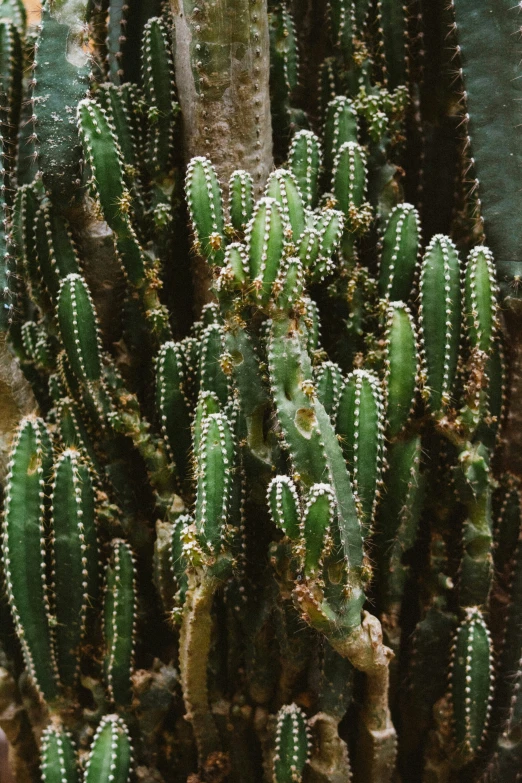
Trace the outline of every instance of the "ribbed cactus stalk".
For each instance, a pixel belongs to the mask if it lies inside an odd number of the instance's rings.
[[[246,783],[515,782],[522,762],[521,501],[519,470],[507,421],[516,428],[522,356],[518,331],[520,216],[517,139],[519,4],[503,0],[491,8],[456,0],[448,8],[423,0],[406,6],[390,0],[170,0],[47,0],[37,22],[28,22],[20,0],[0,1],[0,478],[3,484],[2,571],[7,601],[0,603],[0,716],[20,783]]]

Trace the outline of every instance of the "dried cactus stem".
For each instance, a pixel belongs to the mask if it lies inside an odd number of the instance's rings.
[[[397,740],[396,731],[393,725],[389,708],[389,666],[394,653],[383,644],[381,624],[377,618],[364,610],[360,625],[346,636],[340,636],[335,632],[326,634],[329,642],[340,655],[350,660],[354,667],[366,674],[366,684],[364,704],[361,713],[361,733],[358,746],[359,754],[356,760],[356,765],[360,779],[370,783],[384,783],[391,779],[395,765],[397,750]],[[315,601],[306,585],[298,585],[293,592],[302,610],[310,610],[309,617],[313,617]]]
[[[216,725],[209,706],[207,679],[207,667],[211,641],[212,623],[211,611],[214,595],[219,583],[217,579],[192,568],[188,574],[188,587],[183,612],[183,617],[180,636],[179,654],[183,697],[186,708],[185,717],[192,725],[198,753],[199,767],[203,767],[210,754],[220,750],[220,741]]]

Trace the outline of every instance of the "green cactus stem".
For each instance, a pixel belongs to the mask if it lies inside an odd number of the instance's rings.
[[[96,730],[85,768],[85,783],[129,783],[133,760],[133,753],[127,727],[121,718],[115,715],[105,715]]]
[[[231,223],[234,229],[238,232],[243,232],[251,218],[253,209],[253,183],[252,176],[247,172],[243,170],[237,170],[232,173],[229,183],[229,211]]]
[[[419,215],[413,206],[409,204],[399,204],[391,213],[382,237],[382,247],[379,272],[379,291],[381,296],[388,296],[390,300],[397,300],[408,301],[411,293],[415,270],[417,266],[419,249]]]
[[[105,674],[109,695],[112,702],[119,707],[126,708],[131,702],[131,675],[134,664],[135,628],[137,607],[136,601],[135,563],[132,551],[124,540],[114,540],[112,544],[112,557],[107,567],[105,591],[104,622],[104,635],[106,648],[105,663]]]
[[[300,783],[303,779],[302,775],[310,753],[310,736],[305,716],[298,706],[293,704],[283,706],[277,716],[275,746],[275,752],[273,762],[274,783]]]
[[[378,500],[384,451],[384,406],[380,381],[374,374],[363,370],[356,370],[347,379],[341,393],[337,412],[336,429],[340,437],[344,455],[349,469],[354,489],[360,503],[361,523],[366,534],[371,526]]]
[[[419,370],[417,334],[412,314],[408,307],[401,302],[392,302],[388,309],[385,337],[386,343],[386,366],[384,384],[385,391],[386,423],[387,434],[390,439],[397,437],[412,415],[415,403]]]
[[[435,414],[445,409],[451,402],[460,342],[461,315],[460,268],[458,255],[454,245],[448,238],[436,235],[429,244],[422,263],[420,281],[420,324],[422,345],[424,393],[430,410]]]
[[[81,156],[77,132],[73,123],[64,119],[73,117],[78,103],[84,97],[88,89],[89,61],[88,54],[84,47],[85,39],[85,5],[67,1],[60,5],[46,6],[43,12],[34,65],[32,105],[35,125],[34,130],[38,145],[38,161],[44,184],[58,204],[67,206],[76,190],[70,184],[79,184]],[[54,68],[58,69],[61,88],[56,90],[56,76]],[[58,123],[56,117],[65,118]]]
[[[45,700],[51,703],[56,700],[58,693],[58,672],[51,639],[51,618],[48,589],[46,582],[45,541],[45,502],[46,486],[50,478],[52,464],[51,443],[49,434],[43,421],[34,417],[28,417],[21,421],[12,449],[7,484],[3,538],[3,558],[6,576],[7,593],[16,630],[21,642],[25,661],[33,683]]]
[[[300,130],[293,136],[289,154],[289,167],[293,174],[300,189],[306,208],[315,208],[318,200],[318,186],[319,176],[322,160],[320,144],[318,139],[313,132],[306,130]]]
[[[71,736],[58,725],[51,724],[44,731],[42,737],[41,762],[42,783],[78,783],[79,779],[77,758],[75,748]]]
[[[85,633],[88,607],[95,604],[98,591],[98,560],[93,486],[87,466],[81,462],[78,452],[68,449],[61,454],[54,466],[54,479],[51,499],[52,521],[53,605],[56,621],[53,637],[60,680],[65,687],[73,687],[79,672],[80,648]]]
[[[456,752],[465,762],[473,758],[480,748],[488,722],[492,687],[492,656],[490,635],[480,612],[470,608],[456,632],[450,668],[450,692],[454,737]]]

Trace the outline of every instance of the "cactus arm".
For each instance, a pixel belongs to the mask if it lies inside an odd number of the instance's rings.
[[[252,216],[253,206],[253,181],[252,177],[248,172],[241,170],[237,170],[232,173],[229,183],[229,210],[230,218],[233,228],[238,232],[243,232]]]
[[[196,462],[197,487],[195,513],[195,526],[202,542],[211,552],[217,554],[222,546],[231,500],[232,478],[231,473],[234,467],[234,445],[230,426],[223,414],[211,414],[203,420]]]
[[[336,429],[341,440],[344,455],[350,470],[353,485],[361,506],[361,519],[365,535],[371,526],[378,500],[384,450],[383,417],[384,411],[380,380],[372,373],[362,370],[357,370],[348,377],[341,393],[337,414]]]
[[[36,215],[34,231],[40,276],[53,302],[56,302],[61,280],[69,274],[80,274],[80,270],[77,253],[67,224],[64,220],[52,207],[49,203],[44,203]]]
[[[304,768],[308,760],[310,751],[310,737],[305,715],[296,704],[290,704],[283,707],[279,710],[276,721],[275,751],[273,761],[274,783],[301,783]]]
[[[60,331],[67,355],[73,371],[78,378],[86,382],[100,380],[102,371],[101,364],[101,349],[95,310],[88,288],[80,275],[73,273],[61,281],[58,299],[58,319]]]
[[[384,47],[385,71],[388,84],[392,89],[405,83],[407,74],[407,45],[408,41],[407,30],[407,19],[406,6],[389,0],[378,0],[378,20],[383,41]]]
[[[312,131],[300,130],[294,135],[289,152],[289,167],[294,175],[300,189],[306,208],[315,208],[317,204],[319,175],[322,162],[322,155],[319,140]]]
[[[142,56],[142,76],[144,97],[147,103],[149,120],[149,137],[147,141],[147,167],[151,174],[156,176],[160,173],[169,173],[172,163],[174,133],[177,108],[174,91],[174,70],[167,30],[161,18],[150,18],[144,26]]]
[[[203,766],[209,755],[220,748],[219,735],[209,705],[207,678],[208,659],[211,643],[212,626],[211,609],[214,596],[218,583],[216,579],[207,575],[201,576],[192,569],[188,570],[188,587],[184,604],[179,651],[182,689],[187,718],[193,727],[198,752],[199,766]]]
[[[104,634],[106,646],[105,672],[110,699],[120,707],[129,706],[131,699],[131,675],[134,663],[136,599],[135,566],[133,552],[124,540],[114,540],[113,545],[113,556],[107,568],[105,595],[104,620]]]
[[[7,592],[15,625],[22,647],[27,668],[36,687],[43,697],[50,702],[55,700],[58,692],[56,662],[51,645],[50,612],[48,593],[45,577],[44,500],[46,483],[49,479],[51,466],[51,443],[43,421],[29,416],[21,422],[13,447],[7,484],[3,540],[3,554],[6,576]]]
[[[379,274],[379,291],[381,296],[387,296],[392,300],[401,300],[405,302],[409,299],[418,258],[420,229],[419,222],[419,215],[413,206],[408,204],[399,204],[391,213],[383,234]]]
[[[94,494],[88,470],[80,461],[78,452],[68,449],[61,454],[54,467],[54,480],[52,494],[52,533],[54,610],[56,618],[56,627],[53,633],[60,680],[65,687],[70,688],[75,685],[79,673],[80,647],[85,634],[88,606],[95,602],[97,595],[98,567],[97,547],[94,511]]]
[[[128,0],[114,0],[108,4],[109,12],[107,26],[106,51],[107,68],[109,77],[114,85],[120,85],[123,77],[122,59],[123,55],[122,49],[122,45],[125,41],[125,30],[128,22],[127,17],[129,6]]]
[[[81,2],[77,8],[69,0],[54,11],[47,7],[43,10],[41,31],[38,40],[35,61],[33,97],[33,113],[38,120],[34,131],[37,135],[39,163],[45,185],[55,198],[57,204],[68,204],[75,190],[70,183],[80,183],[80,150],[76,128],[72,120],[78,102],[85,96],[88,86],[87,77],[89,72],[87,52],[83,49],[82,36],[83,10]],[[59,73],[60,90],[56,89],[56,72]]]
[[[269,39],[266,0],[228,0],[215,6],[207,5],[197,14],[197,7],[184,0],[171,0],[171,7],[175,23],[176,46],[175,65],[177,86],[184,120],[185,148],[189,158],[198,155],[206,155],[211,144],[213,162],[222,182],[228,182],[234,169],[243,169],[253,176],[255,194],[260,195],[272,166],[272,140],[269,93]]]
[[[497,260],[499,279],[504,294],[515,299],[517,291],[510,286],[521,273],[522,267],[518,237],[522,233],[521,200],[514,171],[519,171],[522,166],[522,154],[519,143],[519,127],[522,121],[522,105],[518,99],[521,88],[520,74],[522,74],[518,42],[519,10],[518,4],[503,0],[493,7],[478,5],[469,0],[453,0],[457,37],[460,50],[466,109],[464,118],[478,180],[481,211],[488,242]],[[486,40],[483,33],[486,28],[489,32]]]
[[[485,732],[489,716],[492,691],[492,652],[490,634],[478,609],[470,609],[456,632],[450,669],[450,692],[456,753],[465,762],[473,758],[480,748]]]
[[[179,346],[171,341],[161,347],[156,363],[157,371],[156,386],[157,392],[157,406],[161,419],[162,428],[167,445],[178,469],[179,477],[183,480],[187,475],[190,446],[190,413],[189,404],[185,391],[183,360]]]
[[[391,439],[395,438],[401,431],[407,423],[413,411],[415,400],[419,370],[418,351],[418,342],[413,317],[408,307],[401,302],[393,302],[388,309],[388,321],[385,335],[386,345],[386,367],[384,383],[385,393],[387,435]]]
[[[122,719],[115,715],[108,715],[103,717],[96,731],[86,764],[84,782],[89,783],[129,783],[133,759],[132,748],[127,728]]]
[[[458,256],[454,244],[447,238],[436,234],[427,248],[421,268],[420,285],[420,320],[425,391],[430,410],[437,413],[446,408],[451,402],[460,342],[461,316],[460,269]]]
[[[42,737],[41,760],[42,783],[78,783],[79,779],[75,748],[70,735],[59,726],[51,725],[44,730]]]

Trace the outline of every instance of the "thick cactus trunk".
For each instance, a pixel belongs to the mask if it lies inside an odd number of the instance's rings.
[[[175,61],[176,81],[182,113],[186,160],[200,155],[208,156],[215,166],[221,181],[226,183],[235,169],[244,169],[252,175],[256,196],[261,193],[273,165],[269,89],[269,46],[267,4],[266,0],[204,0],[195,4],[190,0],[171,0],[175,31]]]

